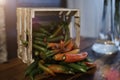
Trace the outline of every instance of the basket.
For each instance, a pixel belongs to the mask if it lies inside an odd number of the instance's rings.
[[[17,8],[17,37],[18,51],[17,49],[18,53],[18,57],[25,63],[29,64],[34,61],[32,53],[32,39],[33,23],[38,22],[42,24],[47,24],[54,21],[65,20],[68,22],[69,22],[70,37],[73,38],[77,46],[79,47],[80,43],[80,21],[79,10],[75,9],[58,8]],[[28,45],[27,46],[23,45],[22,41],[28,41]],[[35,21],[35,22],[33,21],[34,19]],[[39,21],[38,19],[39,17]]]

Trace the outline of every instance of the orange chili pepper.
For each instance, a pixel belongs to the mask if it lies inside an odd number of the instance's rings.
[[[69,51],[73,49],[74,44],[72,40],[71,40],[67,46],[66,45],[66,50],[64,51]]]
[[[52,50],[54,53],[56,53],[60,52],[60,49],[56,49]]]
[[[86,59],[86,58],[88,55],[88,53],[87,52],[83,52],[79,54],[73,54],[71,53],[67,54],[59,53],[54,56],[54,59],[57,61],[62,61],[71,63],[72,62],[76,62]]]
[[[65,42],[65,46],[66,46],[70,43],[71,39],[69,39],[69,40]]]
[[[85,59],[88,55],[88,53],[87,52],[83,52],[79,54],[65,54],[63,58],[65,62],[71,63],[72,62],[77,62]]]
[[[60,42],[60,46],[61,50],[64,49],[64,45],[65,45],[64,41],[61,40]]]
[[[52,64],[47,67],[55,73],[65,73],[65,71],[66,71],[64,66],[55,64]]]
[[[62,61],[64,56],[64,54],[59,53],[54,56],[54,60],[58,61]]]
[[[65,54],[77,54],[79,51],[79,49],[74,49],[74,50],[64,53],[59,53],[54,56],[54,59],[57,61],[62,61]],[[58,50],[58,52],[59,52],[59,51]]]
[[[50,48],[55,49],[59,47],[59,44],[57,43],[48,43],[47,47]]]
[[[66,54],[75,54],[79,53],[80,49],[74,49],[74,50],[67,52],[63,53]]]

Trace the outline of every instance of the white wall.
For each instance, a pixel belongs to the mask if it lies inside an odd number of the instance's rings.
[[[34,7],[35,6],[48,7],[48,6],[55,7],[55,6],[58,7],[60,6],[61,0],[53,0],[55,1],[49,0],[17,0],[17,2],[21,7],[21,5],[24,6],[28,6],[32,7],[33,6]]]
[[[6,61],[7,61],[7,56],[6,43],[6,35],[5,30],[6,32],[5,25],[5,11],[4,13],[5,9],[4,11],[4,6],[0,6],[0,63],[2,63]]]
[[[81,31],[80,35],[82,36],[89,37],[97,37],[100,29],[101,27],[101,22],[103,7],[103,0],[68,0],[67,4],[68,8],[76,8],[80,10],[81,22],[80,20],[81,27],[80,31]]]

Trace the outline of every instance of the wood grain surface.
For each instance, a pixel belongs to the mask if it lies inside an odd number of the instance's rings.
[[[16,58],[15,58],[13,59],[12,59],[7,62],[0,64],[0,80],[30,80],[29,78],[25,78],[24,75],[25,70],[27,66],[27,65],[23,63],[20,59]],[[92,80],[93,75],[95,71],[95,69],[92,70],[88,71],[89,72],[85,74],[81,74],[79,73],[75,75],[67,75],[61,74],[54,77],[48,76],[49,77],[43,76],[41,77],[41,75],[39,76],[36,77],[38,78],[45,78],[41,80],[76,80],[74,79],[79,80],[79,78],[81,78],[81,80]],[[92,43],[93,45],[94,39],[86,38],[81,38],[81,43],[80,41],[81,45],[80,47],[83,52],[85,50],[83,49],[89,48],[90,45],[91,47]],[[81,77],[79,76],[83,76]]]

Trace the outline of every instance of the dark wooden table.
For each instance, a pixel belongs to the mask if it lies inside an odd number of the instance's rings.
[[[7,62],[0,64],[0,80],[29,80],[29,79],[24,77],[24,70],[26,69],[27,65],[23,63],[20,59],[16,58],[15,58],[11,60],[10,60]],[[96,53],[91,50],[91,47],[95,41],[95,39],[87,38],[85,38],[81,37],[80,47],[81,51],[87,51],[89,53],[89,57],[94,60],[96,60],[96,59],[101,57],[101,55],[96,55]],[[80,79],[83,80],[92,80],[92,78],[94,74],[91,74],[87,75],[82,75],[84,76]],[[56,80],[56,78],[54,79],[48,79],[51,80]],[[61,76],[59,77],[66,77],[63,75]],[[58,79],[61,80],[63,79]],[[47,78],[46,80],[48,80]]]

